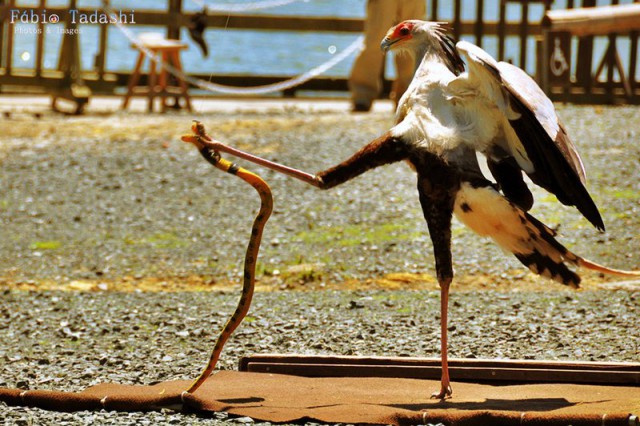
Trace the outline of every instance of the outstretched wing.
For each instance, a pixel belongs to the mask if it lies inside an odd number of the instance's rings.
[[[505,181],[522,179],[518,169],[524,170],[533,182],[554,194],[562,204],[575,206],[597,229],[604,230],[604,224],[596,206],[584,185],[585,179],[583,164],[575,147],[569,138],[556,113],[552,103],[535,82],[522,70],[508,63],[495,61],[487,52],[470,43],[462,41],[456,44],[457,50],[466,57],[468,65],[468,74],[464,76],[466,85],[491,100],[504,116],[504,141],[496,141],[494,148],[497,157],[504,161],[501,169],[505,176],[494,176]]]

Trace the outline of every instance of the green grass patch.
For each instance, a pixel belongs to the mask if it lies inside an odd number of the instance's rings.
[[[50,241],[37,241],[30,244],[30,249],[35,250],[54,250],[59,248],[63,245],[60,241],[52,240],[48,240]]]
[[[540,197],[537,197],[536,200],[539,203],[554,203],[558,202],[558,201],[555,195],[546,193],[548,194],[546,194]]]
[[[632,189],[610,189],[606,191],[606,192],[617,199],[630,200],[636,200],[640,199],[640,192]]]
[[[294,239],[305,243],[314,244],[329,244],[344,247],[383,242],[409,240],[417,238],[424,234],[420,231],[416,231],[416,226],[407,224],[389,223],[370,226],[364,222],[363,224],[335,227],[328,229],[317,229],[309,231],[304,231],[297,234]]]
[[[136,245],[143,244],[150,245],[157,248],[161,248],[170,249],[183,247],[188,245],[188,241],[171,232],[167,232],[163,233],[158,233],[139,239],[133,238],[128,236],[123,239],[124,244],[129,245]]]
[[[147,243],[160,248],[174,248],[186,246],[189,243],[176,235],[172,233],[157,233],[147,238],[146,241]]]

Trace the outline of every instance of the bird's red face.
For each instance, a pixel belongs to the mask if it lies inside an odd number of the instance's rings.
[[[384,52],[401,47],[405,43],[413,38],[413,31],[416,23],[409,21],[405,21],[391,28],[387,33],[381,43],[381,48]]]

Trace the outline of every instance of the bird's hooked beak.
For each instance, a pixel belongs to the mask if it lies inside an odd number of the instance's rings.
[[[382,51],[386,53],[390,50],[392,45],[399,41],[401,39],[393,39],[391,34],[388,33],[383,39],[380,46]]]
[[[409,21],[405,21],[391,28],[387,33],[383,39],[380,46],[383,51],[387,52],[393,48],[396,44],[410,39],[412,38],[412,34],[413,24]]]

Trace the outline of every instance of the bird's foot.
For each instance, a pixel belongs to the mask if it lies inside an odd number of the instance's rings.
[[[206,132],[204,125],[200,122],[194,119],[191,129],[193,133],[184,135],[181,136],[181,140],[184,142],[193,144],[198,149],[205,159],[213,165],[217,167],[218,164],[221,158],[220,153],[216,149],[207,145],[213,140]]]
[[[443,383],[439,392],[435,392],[431,395],[431,399],[438,399],[442,400],[447,399],[452,397],[452,388],[449,383]]]
[[[186,134],[181,136],[181,140],[184,142],[188,143],[192,143],[194,145],[199,149],[203,147],[203,145],[200,136],[192,134]]]
[[[193,144],[199,149],[201,149],[205,146],[204,142],[211,138],[207,135],[203,124],[198,121],[194,120],[192,123],[191,131],[194,133],[181,136],[182,141]]]

